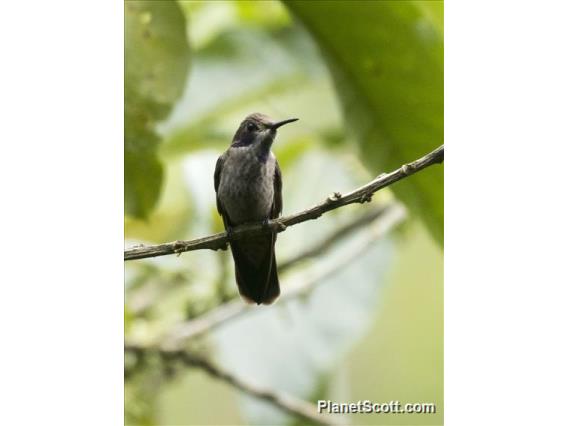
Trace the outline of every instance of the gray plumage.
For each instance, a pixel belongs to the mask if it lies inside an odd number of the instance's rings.
[[[230,217],[231,221],[238,224],[264,220],[270,216],[272,209],[274,197],[274,175],[278,166],[274,155],[270,152],[266,161],[259,161],[256,146],[250,147],[230,147],[222,156],[223,167],[218,190],[218,198],[222,202],[224,209]]]
[[[241,124],[234,137],[230,147],[217,161],[214,180],[217,197],[217,208],[223,219],[225,227],[229,233],[234,226],[252,222],[261,222],[278,217],[282,211],[282,182],[280,168],[271,148],[276,135],[276,129],[282,125],[298,119],[292,119],[275,122],[263,114],[256,113],[248,116]],[[230,243],[235,265],[236,278],[239,291],[245,300],[259,304],[271,304],[280,293],[274,249],[276,233],[239,239]]]

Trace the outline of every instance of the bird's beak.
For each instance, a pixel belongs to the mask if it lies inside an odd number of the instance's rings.
[[[297,118],[289,118],[291,119],[287,119],[283,120],[273,123],[269,126],[271,130],[275,130],[284,125],[289,123],[294,122],[300,120]]]

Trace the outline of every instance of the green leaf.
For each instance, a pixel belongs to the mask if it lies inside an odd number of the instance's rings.
[[[125,5],[125,194],[125,205],[127,214],[140,218],[146,218],[158,201],[162,184],[163,172],[162,166],[157,156],[157,150],[160,138],[155,131],[156,123],[167,116],[173,104],[182,94],[189,67],[189,48],[186,37],[186,27],[184,15],[175,1],[127,1]]]
[[[443,143],[443,2],[375,1],[323,1],[315,2],[286,0],[285,4],[310,32],[320,47],[329,66],[341,99],[347,125],[356,134],[363,161],[373,173],[392,170],[429,152]],[[394,193],[409,206],[412,212],[422,218],[439,243],[443,242],[443,167],[432,167],[393,186]]]

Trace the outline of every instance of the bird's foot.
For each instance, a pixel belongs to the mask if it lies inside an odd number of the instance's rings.
[[[233,229],[231,226],[227,226],[226,229],[226,231],[227,239],[229,243],[233,241],[234,233]]]

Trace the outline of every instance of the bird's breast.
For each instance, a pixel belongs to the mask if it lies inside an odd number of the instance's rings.
[[[245,147],[241,148],[230,148],[224,163],[219,186],[218,195],[225,210],[233,224],[261,221],[269,217],[274,199],[274,186],[275,158],[271,152],[266,161],[261,161],[251,148]]]

